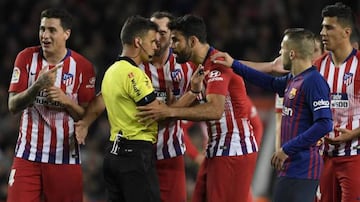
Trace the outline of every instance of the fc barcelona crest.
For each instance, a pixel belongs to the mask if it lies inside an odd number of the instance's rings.
[[[291,99],[292,99],[296,96],[297,90],[296,88],[292,88],[290,92],[289,93],[288,98]]]

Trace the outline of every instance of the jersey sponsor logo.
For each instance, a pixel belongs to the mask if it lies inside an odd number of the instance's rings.
[[[217,70],[212,70],[209,74],[209,78],[219,77],[221,74],[221,72]]]
[[[334,93],[330,95],[331,99],[331,108],[344,109],[349,108],[349,104],[348,95],[345,93]]]
[[[221,76],[221,72],[217,70],[213,70],[209,73],[208,77],[211,78],[207,81],[209,82],[216,81],[223,81],[223,78],[219,76]]]
[[[74,75],[70,73],[64,73],[63,76],[62,81],[64,85],[68,86],[73,84],[74,79]]]
[[[18,67],[14,67],[11,80],[11,83],[18,83],[20,79],[20,69]]]
[[[282,109],[282,114],[285,116],[290,116],[290,118],[293,114],[293,112],[292,108],[286,107],[284,106]]]
[[[183,77],[180,69],[175,69],[175,70],[171,72],[171,77],[174,82],[180,82],[182,80],[182,76]]]
[[[84,87],[88,88],[94,88],[95,86],[96,79],[97,78],[93,77],[89,79],[89,84]]]
[[[47,98],[48,94],[48,93],[44,91],[40,91],[36,97],[35,100],[35,104],[39,105],[43,105],[48,107],[51,108],[63,108],[63,105],[58,101],[54,101],[50,100]]]
[[[330,102],[328,100],[324,100],[322,99],[320,100],[314,101],[313,103],[314,111],[316,111],[320,109],[326,108],[330,108]]]
[[[91,77],[89,80],[89,84],[90,84],[94,85],[96,81],[96,78],[95,77]]]
[[[167,91],[161,90],[155,90],[155,95],[156,93],[157,100],[165,102],[167,101]],[[180,95],[180,89],[176,89],[172,91],[173,96],[175,96],[175,99],[179,99]]]
[[[145,79],[145,84],[148,89],[152,88],[153,87],[151,82],[150,82],[148,78]]]
[[[353,73],[345,73],[343,79],[343,81],[344,85],[349,86],[351,83],[352,85],[353,79]]]
[[[134,78],[131,79],[131,84],[133,88],[133,89],[138,97],[139,96],[141,95],[140,90],[141,89],[138,89],[136,82]]]
[[[155,92],[157,99],[157,100],[161,101],[166,102],[167,98],[167,94],[166,91],[155,91]]]
[[[290,99],[294,99],[296,95],[297,91],[297,89],[296,88],[292,88],[290,92],[289,93],[288,98]]]
[[[134,78],[134,76],[133,72],[131,72],[128,74],[128,78],[131,78],[129,79]]]

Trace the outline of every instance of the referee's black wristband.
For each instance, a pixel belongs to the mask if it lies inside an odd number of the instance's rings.
[[[189,90],[194,94],[200,94],[202,92],[200,91],[195,91],[191,89]]]

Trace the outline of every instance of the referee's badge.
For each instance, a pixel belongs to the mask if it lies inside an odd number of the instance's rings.
[[[290,92],[289,93],[288,98],[290,99],[294,99],[295,95],[296,97],[297,89],[296,88],[292,88]]]

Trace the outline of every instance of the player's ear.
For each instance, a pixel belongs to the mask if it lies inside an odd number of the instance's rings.
[[[294,59],[295,55],[295,51],[294,50],[290,50],[289,53],[289,55],[290,59]]]
[[[353,30],[349,27],[345,27],[344,29],[343,36],[347,38],[348,37],[350,37]]]
[[[71,29],[68,29],[64,31],[64,37],[66,41],[70,36],[71,32]]]
[[[190,46],[192,48],[193,48],[198,40],[197,37],[193,36],[190,36],[189,38],[190,42],[189,40]]]
[[[136,37],[134,40],[134,44],[136,48],[138,48],[142,46],[142,39],[140,37]]]

